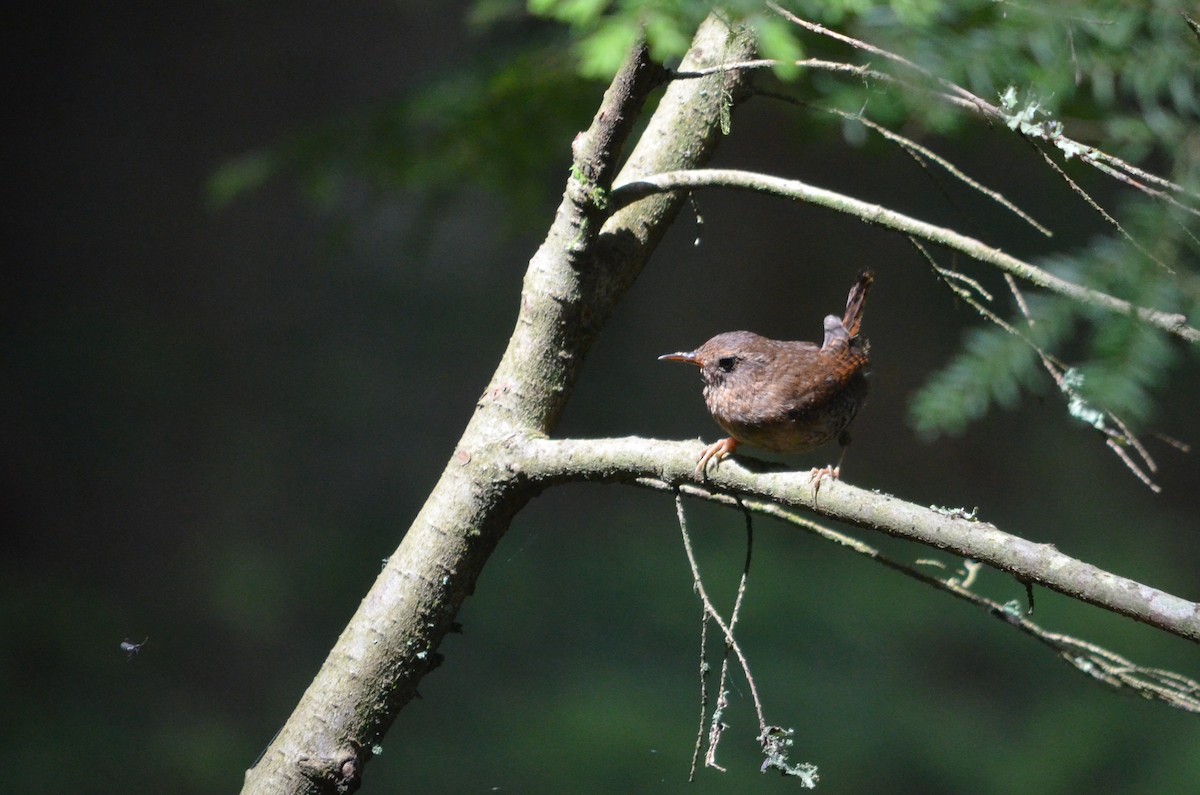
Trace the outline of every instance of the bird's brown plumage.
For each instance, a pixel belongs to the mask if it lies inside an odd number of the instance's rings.
[[[847,428],[864,401],[867,391],[868,345],[860,336],[865,300],[874,277],[870,271],[862,271],[850,291],[843,317],[828,315],[824,320],[824,338],[821,345],[809,342],[772,340],[748,331],[725,332],[714,337],[692,352],[668,354],[660,359],[692,363],[700,367],[704,399],[715,420],[732,437],[711,445],[699,463],[701,472],[712,457],[723,458],[744,442],[773,452],[792,453],[808,451],[837,438],[845,445]]]

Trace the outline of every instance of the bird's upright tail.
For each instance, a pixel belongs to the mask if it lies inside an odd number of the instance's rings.
[[[874,280],[874,275],[872,271],[864,269],[859,274],[856,282],[849,291],[846,308],[842,323],[852,340],[859,335],[861,327],[866,298],[870,287]]]

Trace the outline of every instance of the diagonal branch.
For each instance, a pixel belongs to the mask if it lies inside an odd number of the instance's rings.
[[[774,2],[768,2],[768,7],[786,20],[800,27],[894,62],[928,79],[936,82],[952,95],[977,107],[980,111],[990,115],[1000,115],[999,109],[967,90],[950,81],[937,76],[910,60],[899,55],[801,18],[783,8]]]
[[[1002,97],[1002,107],[998,107],[959,85],[936,75],[912,61],[900,55],[801,18],[772,2],[768,2],[768,7],[784,19],[802,28],[887,60],[941,87],[943,99],[957,105],[974,110],[986,118],[1002,121],[1024,137],[1048,140],[1069,158],[1077,156],[1085,162],[1113,176],[1115,170],[1157,185],[1163,189],[1196,198],[1200,196],[1183,186],[1149,173],[1121,159],[1067,137],[1058,124],[1031,124],[1019,114],[1009,113],[1009,104]]]
[[[1013,213],[1046,237],[1052,237],[1053,233],[996,190],[987,187],[969,176],[951,162],[930,149],[907,137],[894,132],[864,116],[863,110],[854,115],[835,108],[824,108],[825,111],[839,116],[845,119],[858,122],[917,157],[928,159],[940,166],[955,178]]]
[[[950,551],[1010,573],[1020,581],[1036,584],[1196,642],[1200,642],[1200,605],[1109,572],[1059,552],[1053,545],[1032,542],[1005,532],[990,523],[910,503],[895,497],[858,488],[841,481],[821,481],[819,506],[810,473],[769,471],[750,459],[729,459],[708,477],[709,490],[769,500],[783,506],[808,509],[851,524]],[[618,439],[570,440],[533,439],[522,445],[521,475],[544,485],[578,481],[637,483],[640,478],[652,478],[675,486],[695,482],[695,462],[701,453],[699,443],[659,441],[634,437]]]
[[[664,76],[643,44],[634,48],[608,90],[588,130],[575,139],[573,168],[553,223],[527,268],[516,325],[505,353],[437,483],[280,732],[245,778],[244,793],[326,793],[354,791],[361,784],[364,765],[403,707],[416,695],[420,680],[440,663],[439,644],[456,625],[454,619],[515,514],[536,494],[537,486],[519,478],[508,465],[513,446],[522,438],[552,432],[573,389],[588,350],[628,286],[632,284],[683,202],[683,197],[663,196],[635,207],[614,210],[606,200],[610,181],[645,104]],[[719,142],[721,121],[742,91],[742,76],[729,74],[670,85],[621,171],[634,175],[702,165]],[[700,67],[726,59],[743,60],[752,55],[752,39],[713,16],[699,28],[684,67]]]
[[[613,200],[619,204],[630,204],[647,196],[712,187],[721,187],[750,190],[814,204],[855,216],[866,222],[927,240],[958,251],[1036,285],[1087,304],[1120,314],[1132,314],[1144,322],[1193,343],[1200,342],[1200,330],[1188,325],[1186,316],[1134,305],[1127,301],[1065,280],[976,239],[877,205],[799,181],[751,172],[727,169],[697,169],[656,174],[619,185],[613,192]]]
[[[1120,418],[1108,410],[1093,408],[1079,392],[1067,366],[1044,350],[1027,334],[1006,321],[976,298],[974,293],[957,282],[965,281],[990,303],[991,297],[973,280],[940,266],[918,241],[910,237],[910,242],[929,263],[932,269],[954,293],[987,320],[1020,340],[1035,353],[1067,402],[1067,411],[1075,418],[1087,422],[1105,438],[1106,444],[1136,477],[1155,493],[1161,493],[1161,488],[1143,468],[1124,449],[1130,447],[1136,451],[1147,469],[1152,473],[1157,471],[1157,464],[1144,446]],[[1004,275],[1028,327],[1032,330],[1034,322],[1023,296],[1009,274]],[[1109,420],[1115,428],[1109,427]]]

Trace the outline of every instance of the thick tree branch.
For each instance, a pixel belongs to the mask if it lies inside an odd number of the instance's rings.
[[[1144,322],[1193,343],[1200,342],[1200,330],[1188,325],[1186,316],[1138,306],[1110,295],[1075,284],[975,239],[946,228],[922,221],[884,207],[794,180],[764,174],[728,169],[699,169],[656,174],[618,184],[613,193],[613,200],[619,204],[633,203],[644,197],[665,193],[690,191],[698,188],[721,187],[750,190],[814,204],[855,216],[866,222],[915,236],[963,253],[1041,287],[1064,295],[1086,304],[1121,314],[1133,314]]]
[[[364,763],[405,704],[414,696],[420,679],[441,662],[436,650],[512,517],[540,488],[507,465],[522,439],[552,432],[570,394],[587,351],[615,305],[643,267],[684,198],[666,195],[614,213],[607,202],[611,178],[635,121],[652,90],[661,83],[662,69],[649,61],[645,46],[636,48],[610,86],[589,130],[576,138],[571,176],[547,238],[528,264],[516,325],[508,347],[437,485],[281,731],[246,777],[244,793],[346,793],[359,787]],[[703,165],[719,139],[720,122],[732,97],[740,95],[743,77],[728,74],[670,85],[623,171],[631,176]],[[693,68],[752,56],[752,40],[714,17],[703,24],[684,63]]]
[[[1106,571],[1061,553],[1052,545],[1032,542],[1005,532],[991,524],[916,505],[888,495],[865,490],[840,481],[822,481],[818,493],[809,472],[772,472],[748,459],[734,457],[710,472],[706,485],[709,490],[761,498],[784,506],[808,509],[848,523],[953,552],[1012,574],[1020,581],[1036,584],[1196,642],[1200,642],[1200,605]],[[534,439],[522,446],[519,463],[522,475],[544,486],[561,482],[592,481],[635,483],[641,478],[652,478],[674,485],[695,483],[695,463],[703,447],[698,443],[625,438],[589,440],[558,440]]]

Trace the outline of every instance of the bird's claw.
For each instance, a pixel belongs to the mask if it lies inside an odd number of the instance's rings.
[[[716,468],[720,462],[733,453],[738,444],[737,440],[729,437],[707,446],[699,459],[696,470],[697,477],[706,478],[709,461],[713,459],[713,467]]]
[[[813,487],[814,497],[814,503],[816,499],[823,481],[827,479],[836,481],[840,479],[840,465],[836,466],[828,466],[812,469],[810,473],[810,483]]]

